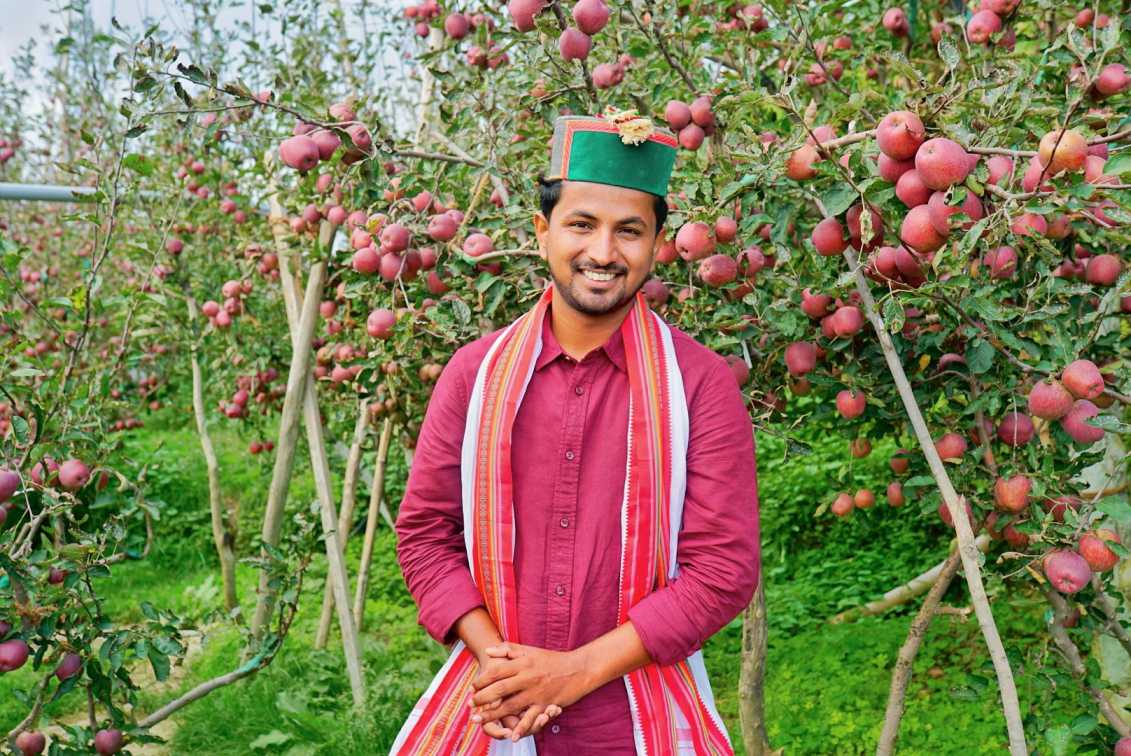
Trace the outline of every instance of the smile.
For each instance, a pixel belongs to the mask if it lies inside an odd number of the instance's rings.
[[[590,270],[585,270],[581,272],[586,278],[593,281],[602,282],[610,281],[617,277],[620,274],[606,273],[601,273]]]

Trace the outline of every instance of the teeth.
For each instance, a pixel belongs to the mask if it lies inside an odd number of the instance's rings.
[[[616,277],[615,274],[599,273],[594,271],[586,270],[582,272],[586,277],[596,281],[609,281]]]

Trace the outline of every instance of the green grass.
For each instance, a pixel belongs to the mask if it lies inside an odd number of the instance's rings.
[[[946,544],[930,527],[912,527],[913,509],[859,512],[847,523],[812,518],[813,501],[830,487],[821,474],[845,475],[834,463],[844,456],[842,438],[816,444],[809,457],[784,457],[781,441],[767,437],[759,442],[769,636],[765,688],[766,717],[772,745],[790,754],[873,753],[883,717],[891,668],[915,607],[837,627],[822,620],[873,596],[938,561]],[[362,648],[369,698],[362,710],[354,711],[337,637],[326,651],[312,649],[325,577],[324,559],[311,564],[292,633],[274,664],[253,677],[217,691],[177,713],[170,754],[370,754],[386,752],[411,707],[446,655],[419,627],[396,562],[394,535],[383,528],[378,537]],[[102,583],[105,613],[119,623],[139,622],[141,601],[172,610],[192,623],[219,609],[221,597],[208,523],[204,469],[193,432],[154,424],[128,441],[122,457],[147,466],[148,491],[161,510],[153,552],[146,561],[120,563]],[[900,754],[977,754],[1003,751],[1005,735],[996,686],[976,621],[944,616],[935,621],[916,661],[900,738]],[[1057,693],[1052,683],[1065,683],[1040,665],[1048,663],[1040,601],[1014,598],[994,605],[1016,675],[1031,737],[1038,748],[1048,724],[1086,717],[1092,708],[1070,686]],[[223,427],[216,434],[226,494],[239,497],[242,555],[257,531],[270,472],[268,461],[248,457],[242,440]],[[241,663],[242,638],[234,626],[213,625],[178,686],[141,693],[139,711],[148,712],[199,682],[234,669]],[[742,628],[736,620],[709,641],[704,653],[720,710],[741,754],[737,691]],[[30,687],[37,674],[29,666],[0,678],[0,726],[11,727],[27,711],[11,692]],[[877,486],[887,454],[878,451],[837,483]],[[236,581],[246,617],[254,605],[256,574],[250,565],[240,564]],[[313,496],[308,467],[300,464],[292,495],[292,507]],[[73,693],[47,708],[48,716],[60,717],[81,709],[80,695]],[[393,455],[389,497],[398,501],[404,480],[403,461]],[[965,604],[965,590],[956,584],[946,600]],[[357,564],[360,538],[350,539],[349,563]],[[1005,587],[991,581],[991,595],[1005,597]]]

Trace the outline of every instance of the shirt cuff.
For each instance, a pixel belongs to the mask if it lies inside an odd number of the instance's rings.
[[[700,647],[701,643],[695,630],[694,623],[690,622],[673,592],[669,586],[648,595],[629,610],[628,616],[653,661],[665,666],[684,660]]]
[[[428,592],[420,597],[419,623],[438,643],[449,645],[459,639],[454,632],[454,625],[466,613],[476,608],[485,606],[482,595],[474,583],[468,569],[454,571],[435,583]]]

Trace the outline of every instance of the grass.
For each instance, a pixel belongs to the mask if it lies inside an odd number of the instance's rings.
[[[860,518],[851,524],[796,535],[808,543],[799,550],[767,553],[765,568],[770,625],[765,687],[766,718],[772,744],[790,754],[852,754],[873,752],[883,718],[891,667],[910,620],[906,610],[835,627],[822,621],[838,610],[872,596],[931,563],[941,552],[938,539],[904,526],[879,528]],[[378,537],[362,648],[369,698],[362,710],[354,711],[337,639],[323,652],[312,648],[325,578],[324,559],[312,563],[290,638],[273,664],[253,677],[218,691],[178,712],[168,752],[179,754],[361,755],[386,752],[411,707],[446,655],[416,624],[416,613],[396,565],[394,536],[383,527]],[[206,486],[194,434],[157,424],[129,440],[123,456],[147,465],[151,495],[163,512],[153,553],[147,561],[118,564],[102,585],[105,613],[122,624],[140,621],[143,600],[195,622],[219,607],[221,597],[208,528]],[[1001,752],[1006,742],[995,680],[975,621],[946,616],[937,618],[917,659],[901,734],[901,754],[973,754]],[[1078,696],[1052,694],[1040,664],[1047,653],[1039,603],[1014,600],[995,604],[1002,633],[1013,659],[1028,725],[1038,738],[1050,718],[1079,718],[1091,710]],[[242,440],[223,430],[217,436],[226,492],[241,492],[241,554],[255,531],[271,467],[263,460],[247,458]],[[175,688],[143,691],[138,709],[147,713],[193,685],[239,666],[242,637],[232,625],[214,625]],[[736,620],[707,643],[705,654],[718,705],[734,740],[740,739],[737,692],[742,626]],[[812,459],[777,460],[773,439],[760,444],[762,504],[808,497],[804,485],[824,490]],[[10,728],[27,710],[12,692],[30,687],[37,674],[29,666],[0,678],[0,724]],[[257,579],[252,566],[240,564],[236,578],[246,617],[253,607]],[[773,511],[764,543],[789,544],[781,529],[798,521]],[[81,709],[80,695],[73,693],[48,707],[47,715],[57,718]],[[299,467],[292,500],[306,501],[313,495],[308,468]],[[389,497],[399,500],[404,464],[394,457]],[[350,539],[349,563],[357,564],[360,538]],[[892,518],[913,517],[915,512],[859,513]],[[955,602],[965,602],[961,587],[951,588]],[[827,454],[839,453],[840,444],[831,444]]]

